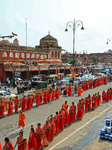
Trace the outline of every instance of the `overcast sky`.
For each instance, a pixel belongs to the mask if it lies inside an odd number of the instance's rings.
[[[18,34],[18,38],[20,45],[26,45],[26,37],[25,32],[26,34],[25,25],[25,18],[27,18],[28,32],[28,46],[34,46],[39,44],[40,39],[48,34],[48,31],[50,31],[50,34],[55,37],[58,41],[59,45],[64,49],[70,52],[72,52],[73,51],[72,46],[73,48],[72,40],[73,38],[72,29],[68,28],[70,30],[67,32],[65,32],[66,23],[69,21],[73,21],[73,19],[84,21],[83,22],[85,30],[83,31],[79,29],[81,28],[77,28],[76,33],[76,39],[75,37],[76,42],[75,49],[77,53],[81,53],[84,51],[88,53],[101,52],[107,51],[107,50],[112,48],[112,43],[106,44],[107,38],[108,38],[112,37],[112,0],[0,0],[0,34],[3,35],[7,35],[11,33],[12,32],[14,32]],[[13,42],[13,39],[9,39],[9,41]]]

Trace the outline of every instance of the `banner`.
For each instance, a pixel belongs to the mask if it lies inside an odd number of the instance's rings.
[[[14,73],[14,77],[17,78],[21,78],[21,72],[19,71],[15,71]]]

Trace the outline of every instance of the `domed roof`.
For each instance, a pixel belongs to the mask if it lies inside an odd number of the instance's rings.
[[[40,41],[50,40],[55,41],[56,41],[58,40],[49,34],[51,33],[48,33],[48,35],[40,39]]]
[[[11,43],[7,40],[1,40],[0,43]]]
[[[14,42],[18,43],[19,41],[16,37],[13,42]]]

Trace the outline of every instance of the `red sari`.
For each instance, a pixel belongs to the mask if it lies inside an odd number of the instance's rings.
[[[28,148],[27,139],[24,137],[18,137],[17,142],[18,146],[18,150],[28,150]]]
[[[13,104],[12,100],[9,100],[8,105],[8,115],[14,114],[13,113]]]
[[[26,98],[23,97],[22,99],[21,108],[22,111],[25,111],[27,106],[27,102]]]
[[[27,99],[27,109],[29,109],[30,110],[32,106],[32,100],[30,96],[28,96]]]
[[[18,112],[19,100],[20,99],[16,98],[14,99],[15,107],[15,113],[17,113]]]
[[[0,105],[0,118],[5,116],[4,111],[5,109],[6,111],[6,106],[3,100],[1,100]]]
[[[51,126],[49,122],[48,124],[44,124],[43,129],[43,130],[48,141],[50,141],[51,130]]]
[[[29,150],[36,150],[36,143],[35,132],[30,132],[29,137],[28,146]]]
[[[11,150],[9,149],[14,150],[13,147],[12,143],[11,142],[7,143],[5,142],[4,148],[7,150]],[[0,150],[1,150],[1,149],[0,148]]]
[[[69,124],[72,124],[74,120],[74,106],[73,108],[71,104],[69,112]]]
[[[44,103],[47,103],[48,102],[47,97],[47,92],[45,92],[44,95]]]
[[[92,96],[92,110],[96,109],[95,108],[95,103],[94,96]]]
[[[68,96],[71,96],[72,94],[72,90],[70,85],[68,88]]]
[[[38,106],[40,103],[40,95],[38,94],[35,95],[36,102],[36,106]]]
[[[59,129],[59,114],[56,114],[54,117],[54,121],[56,129],[56,135],[58,135]]]
[[[78,101],[77,107],[78,111],[77,109],[77,118],[78,120],[83,118],[84,115],[83,108],[82,104],[79,102]]]
[[[2,150],[1,141],[0,143],[0,150]]]
[[[41,150],[42,146],[42,139],[43,131],[41,127],[37,128],[36,129],[36,140],[37,146],[36,150]]]
[[[51,131],[50,137],[50,141],[52,141],[54,138],[55,132],[56,134],[56,129],[54,121],[52,121],[54,120],[50,121]]]

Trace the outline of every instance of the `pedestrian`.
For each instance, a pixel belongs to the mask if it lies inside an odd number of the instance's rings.
[[[33,127],[33,125],[31,125],[31,130],[29,136],[28,146],[29,150],[36,150],[36,142],[35,131]]]
[[[20,131],[19,133],[19,137],[18,137],[15,145],[14,148],[15,149],[17,145],[18,145],[18,146],[17,150],[28,150],[28,147],[27,140],[24,136],[23,138],[23,131]]]
[[[20,110],[19,119],[18,125],[21,129],[22,132],[24,130],[25,122],[25,114],[21,111]]]
[[[4,142],[5,140],[5,145],[3,146],[3,150],[14,150],[13,146],[8,137],[5,137]]]
[[[11,96],[8,103],[8,115],[12,115],[13,113],[13,102]]]
[[[17,113],[18,112],[19,100],[17,95],[15,99],[14,98],[15,108],[15,113]]]
[[[10,89],[10,83],[11,85],[10,79],[8,79],[8,86]]]

